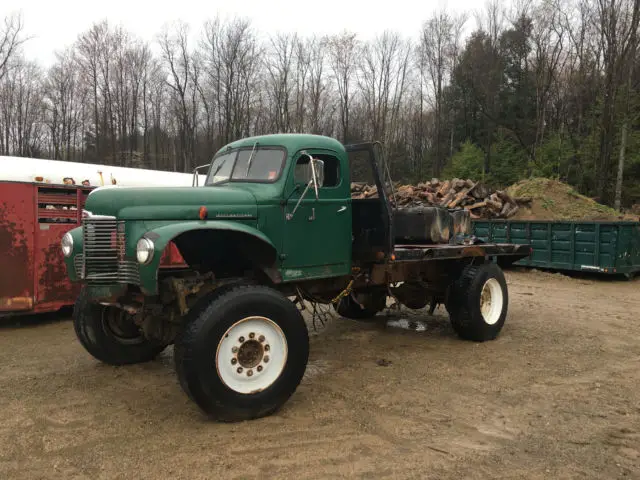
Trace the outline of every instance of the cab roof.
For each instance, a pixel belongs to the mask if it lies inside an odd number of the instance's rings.
[[[270,134],[244,138],[228,144],[221,148],[216,154],[220,153],[227,149],[247,147],[251,148],[257,141],[259,146],[283,146],[291,154],[303,149],[323,149],[332,150],[341,153],[345,152],[344,146],[337,140],[327,136],[308,134]]]

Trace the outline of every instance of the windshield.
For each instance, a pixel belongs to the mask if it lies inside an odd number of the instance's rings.
[[[223,153],[214,158],[205,185],[214,185],[232,181],[246,181],[268,183],[274,182],[279,176],[285,160],[285,151],[280,148],[264,148],[245,148]]]

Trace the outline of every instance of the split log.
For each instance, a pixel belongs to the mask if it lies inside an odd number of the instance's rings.
[[[452,201],[448,204],[448,208],[454,208],[460,204],[467,196],[473,189],[477,184],[472,184],[471,186],[462,190],[455,196],[453,201]]]
[[[511,217],[516,214],[519,209],[518,205],[514,203],[515,204],[507,204],[509,208],[504,212],[501,212],[501,217],[507,219]]]
[[[437,192],[437,195],[443,196],[450,190],[451,186],[451,182],[449,181],[445,181],[441,186]]]
[[[466,207],[465,208],[465,209],[470,210],[474,210],[476,209],[485,207],[487,204],[487,202],[486,201],[482,201]]]

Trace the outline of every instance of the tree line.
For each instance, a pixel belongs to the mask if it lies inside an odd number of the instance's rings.
[[[412,183],[433,177],[472,177],[500,187],[531,176],[543,176],[568,182],[582,192],[617,208],[640,201],[638,26],[640,19],[640,0],[490,0],[478,14],[454,14],[445,10],[435,11],[412,38],[387,30],[366,42],[350,31],[328,36],[257,32],[246,18],[205,20],[193,41],[192,27],[179,21],[165,27],[150,44],[105,21],[94,23],[67,49],[57,52],[54,64],[46,69],[24,56],[21,46],[28,41],[20,15],[8,16],[0,27],[0,154],[181,171],[209,162],[219,147],[244,136],[281,132],[312,133],[332,136],[345,143],[380,139],[393,179]]]

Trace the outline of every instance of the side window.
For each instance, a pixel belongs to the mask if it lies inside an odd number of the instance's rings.
[[[336,187],[340,182],[340,164],[337,158],[331,155],[323,155],[315,154],[314,157],[324,162],[324,181],[323,188],[327,188]],[[297,183],[303,183],[305,180],[309,162],[308,156],[304,155],[298,159],[294,171],[294,181]]]

